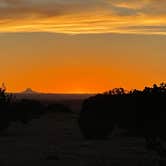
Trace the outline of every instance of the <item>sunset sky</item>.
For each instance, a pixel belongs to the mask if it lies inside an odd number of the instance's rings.
[[[102,92],[117,87],[123,87],[127,89],[137,88],[142,89],[145,85],[149,86],[155,83],[166,81],[166,0],[83,0],[0,0],[0,82],[4,82],[9,92],[19,92],[28,87],[40,92],[53,93],[93,93]]]

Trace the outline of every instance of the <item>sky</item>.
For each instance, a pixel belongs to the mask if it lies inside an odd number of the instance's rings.
[[[141,89],[145,86],[149,86],[154,83],[158,83],[166,81],[166,57],[165,53],[166,43],[166,0],[84,0],[46,0],[0,0],[0,78],[0,82],[4,82],[9,92],[19,92],[29,87],[37,91],[49,93],[94,93],[103,92],[116,87],[123,87],[128,90],[134,88]]]

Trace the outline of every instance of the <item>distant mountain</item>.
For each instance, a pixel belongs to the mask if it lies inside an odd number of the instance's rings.
[[[30,88],[28,88],[23,91],[19,93],[13,93],[16,99],[20,100],[21,99],[27,99],[38,100],[44,102],[49,102],[66,101],[72,101],[70,102],[69,103],[69,105],[73,101],[76,100],[79,102],[78,100],[81,100],[81,102],[85,99],[90,98],[88,97],[96,95],[94,94],[73,94],[57,93],[44,93],[35,91]]]
[[[20,93],[25,94],[38,94],[38,92],[34,91],[30,88],[28,88],[24,91]]]
[[[63,101],[66,100],[64,101],[79,100],[83,100],[91,96],[96,95],[94,94],[64,94],[60,93],[62,94],[54,93],[43,93],[35,91],[30,88],[27,88],[26,90],[19,93],[14,93],[14,95],[16,98],[17,99],[30,99],[42,101],[50,101],[48,102],[52,101],[55,102],[59,101]]]

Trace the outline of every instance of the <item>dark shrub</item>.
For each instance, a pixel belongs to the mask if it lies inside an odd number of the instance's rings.
[[[163,83],[159,86],[155,85],[151,88],[147,87],[142,91],[135,90],[128,92],[125,91],[121,88],[117,88],[107,93],[101,94],[90,98],[86,100],[83,104],[82,109],[80,114],[79,123],[80,128],[83,134],[87,138],[98,139],[107,137],[112,131],[115,124],[121,128],[125,129],[135,135],[140,136],[144,136],[147,140],[151,139],[155,139],[158,137],[164,139],[166,136],[166,84]]]
[[[27,123],[31,120],[35,118],[39,118],[42,113],[43,115],[44,111],[44,107],[39,101],[23,99],[23,100],[18,101],[14,103],[12,108],[13,120],[15,121],[19,121],[23,123]]]
[[[6,129],[10,124],[12,116],[11,117],[10,111],[11,99],[11,95],[9,95],[5,92],[6,90],[5,86],[3,84],[2,87],[0,89],[0,131]]]
[[[2,85],[2,87],[0,89],[0,131],[4,130],[4,129],[8,128],[8,127],[12,121],[19,121],[23,123],[27,123],[31,120],[35,118],[39,118],[42,113],[44,113],[44,109],[43,105],[39,102],[34,100],[25,100],[15,101],[12,99],[12,95],[10,95],[6,93],[6,89],[4,85]]]
[[[114,125],[114,121],[112,113],[110,110],[110,106],[108,100],[102,95],[97,95],[99,96],[88,98],[90,99],[85,100],[85,101],[83,104],[82,109],[80,114],[79,123],[80,128],[85,138],[90,139],[104,139],[108,137],[110,133],[113,129]]]

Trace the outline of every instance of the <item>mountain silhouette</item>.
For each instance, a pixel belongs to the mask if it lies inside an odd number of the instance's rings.
[[[34,91],[30,88],[28,88],[24,91],[20,93],[25,94],[38,94],[38,92]]]

